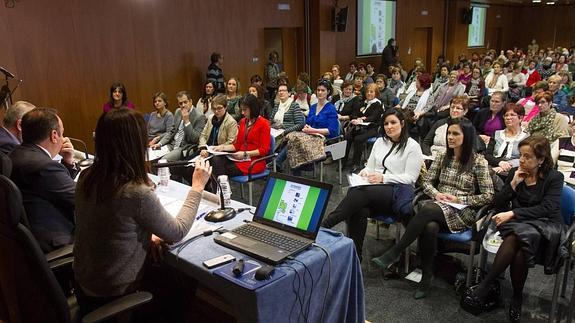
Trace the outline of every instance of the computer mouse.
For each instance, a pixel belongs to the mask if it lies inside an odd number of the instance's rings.
[[[270,279],[273,274],[275,270],[275,266],[265,265],[261,267],[255,272],[254,278],[259,281]]]
[[[212,222],[221,222],[229,220],[234,218],[236,214],[235,210],[232,208],[227,208],[223,209],[218,209],[210,211],[205,217],[205,221]]]

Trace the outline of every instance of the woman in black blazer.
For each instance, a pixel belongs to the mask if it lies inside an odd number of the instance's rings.
[[[344,161],[344,166],[348,159],[351,146],[353,146],[353,172],[362,168],[361,161],[363,147],[369,137],[377,136],[381,117],[384,111],[381,101],[377,98],[378,90],[377,84],[373,83],[366,86],[365,100],[356,115],[352,115],[345,137],[348,143],[346,149],[346,153]]]
[[[529,268],[538,263],[545,265],[545,272],[549,274],[556,272],[561,237],[565,234],[565,227],[560,211],[560,205],[563,186],[563,175],[554,169],[548,140],[541,136],[530,136],[519,143],[520,160],[518,168],[512,168],[501,191],[494,196],[494,202],[496,213],[492,218],[503,240],[498,250],[490,271],[481,284],[468,289],[461,303],[464,309],[476,314],[488,309],[495,303],[489,292],[490,284],[494,281],[509,267],[513,289],[513,295],[509,311],[510,322],[519,322],[521,316],[522,294]]]

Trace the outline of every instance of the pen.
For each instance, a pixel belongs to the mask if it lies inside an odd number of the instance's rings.
[[[204,212],[202,213],[196,217],[196,220],[198,220],[204,217],[207,213],[208,212]]]

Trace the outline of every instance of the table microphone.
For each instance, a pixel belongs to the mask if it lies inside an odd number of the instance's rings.
[[[222,188],[219,182],[212,173],[209,177],[215,182],[219,190],[220,208],[212,210],[206,214],[205,219],[206,221],[213,222],[227,221],[235,217],[236,213],[235,209],[229,207],[225,207],[225,202]],[[193,162],[187,161],[173,161],[175,162],[153,163],[152,165],[157,168],[166,167],[188,167],[195,164]],[[215,219],[212,221],[209,219]]]
[[[85,158],[79,161],[78,164],[81,167],[87,167],[92,165],[94,161],[93,159],[89,157],[89,155],[86,143],[85,142],[81,140],[76,138],[68,137],[71,140],[69,141],[73,141],[78,142],[82,144],[84,148]]]

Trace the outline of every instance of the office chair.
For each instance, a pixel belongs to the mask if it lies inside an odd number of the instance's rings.
[[[70,265],[69,261],[60,260],[50,264],[46,261],[46,257],[31,233],[20,221],[20,217],[23,211],[22,198],[19,190],[11,180],[0,174],[0,253],[2,257],[2,264],[0,268],[1,303],[5,305],[8,315],[8,322],[54,322],[63,323],[79,321],[75,297],[66,298],[52,271],[56,266]],[[152,294],[145,292],[139,292],[127,295],[118,299],[99,308],[82,318],[82,322],[97,322],[111,318],[148,302],[152,299]]]
[[[7,155],[2,152],[0,152],[0,174],[6,176],[6,177],[10,177],[12,169],[12,164],[11,160]]]

